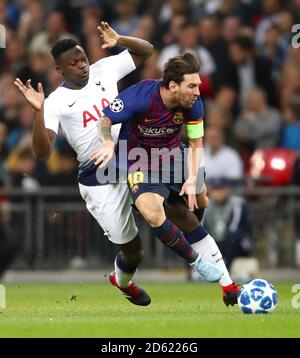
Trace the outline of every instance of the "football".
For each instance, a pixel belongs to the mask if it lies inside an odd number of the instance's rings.
[[[265,314],[273,312],[277,305],[278,301],[278,296],[277,292],[275,288],[272,284],[267,281],[263,279],[255,279],[243,285],[239,294],[238,299],[238,304],[243,313],[248,314]]]

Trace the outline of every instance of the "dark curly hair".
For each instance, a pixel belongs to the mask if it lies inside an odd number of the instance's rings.
[[[60,55],[76,46],[80,45],[79,44],[77,41],[71,38],[65,38],[67,39],[62,39],[57,41],[53,46],[51,50],[51,53],[56,62],[60,56]]]

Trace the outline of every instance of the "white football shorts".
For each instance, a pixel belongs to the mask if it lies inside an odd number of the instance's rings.
[[[138,231],[132,211],[132,200],[127,185],[119,183],[99,186],[86,186],[79,183],[79,188],[81,196],[85,200],[87,208],[102,228],[108,237],[110,241],[116,244],[125,244],[133,240],[137,236]]]

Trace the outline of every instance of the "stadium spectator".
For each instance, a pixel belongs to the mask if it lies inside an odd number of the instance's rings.
[[[224,78],[225,70],[228,66],[229,61],[228,50],[228,45],[222,36],[221,31],[221,23],[219,19],[215,16],[207,16],[201,19],[198,24],[201,45],[207,50],[212,57],[213,61],[215,65],[214,71],[211,72],[213,83],[216,88],[220,88],[218,87],[225,82]],[[201,63],[203,66],[203,61]]]
[[[280,0],[266,0],[262,2],[262,17],[257,25],[255,32],[255,43],[259,46],[263,45],[264,41],[265,31],[275,22],[278,15],[281,9],[281,7]]]
[[[183,52],[187,50],[193,50],[197,55],[201,65],[200,70],[200,74],[207,76],[211,75],[216,71],[216,66],[212,56],[209,51],[202,46],[198,44],[198,40],[197,27],[190,23],[188,23],[183,25],[180,32],[178,36],[178,42],[177,42],[162,49],[160,56],[158,60],[158,68],[162,71],[164,65],[168,59],[178,55]]]
[[[217,92],[214,99],[214,105],[215,105],[223,109],[232,116],[236,114],[238,110],[237,105],[237,94],[235,90],[232,87],[228,86],[222,86]]]
[[[264,40],[263,44],[258,49],[259,53],[267,58],[271,61],[272,65],[272,77],[275,83],[279,80],[280,73],[282,65],[284,62],[288,54],[288,47],[285,41],[283,40],[279,26],[274,24],[265,31]]]
[[[205,165],[206,177],[208,181],[212,178],[222,176],[234,180],[238,183],[241,183],[243,180],[243,163],[239,153],[229,146],[225,145],[224,140],[224,132],[219,128],[214,126],[210,126],[206,129],[205,136],[205,144],[204,148],[205,158]]]
[[[19,112],[24,102],[23,101],[20,97],[18,93],[11,83],[8,83],[5,81],[6,86],[3,89],[2,105],[2,109],[1,113],[3,121],[7,124],[8,129],[8,133],[15,128],[19,127]],[[7,80],[11,77],[7,76]]]
[[[230,15],[224,19],[222,29],[222,35],[224,39],[227,43],[229,43],[237,38],[240,34],[241,22],[240,18],[236,16]]]
[[[28,63],[17,71],[17,77],[24,81],[26,81],[29,77],[31,80],[33,85],[37,86],[39,82],[44,83],[45,92],[48,94],[50,90],[47,76],[49,68],[54,64],[51,58],[48,46],[39,48],[30,47],[28,50]]]
[[[283,112],[283,127],[281,144],[280,146],[284,148],[297,150],[300,154],[300,95],[294,95],[289,97],[289,101],[287,106]]]
[[[282,108],[287,107],[289,101],[289,97],[300,92],[300,65],[299,67],[300,60],[297,59],[296,52],[292,49],[289,56],[287,60],[283,65],[282,69],[279,83],[280,89],[280,104]],[[299,53],[299,49],[295,49],[298,51],[298,55]]]
[[[272,65],[269,59],[265,57],[255,55],[255,48],[253,40],[247,36],[239,36],[229,44],[229,57],[232,62],[225,72],[225,83],[230,85],[238,91],[240,105],[243,106],[245,98],[245,94],[247,90],[256,86],[262,88],[266,93],[271,104],[276,104],[275,95],[275,86],[272,77]]]
[[[25,1],[23,4],[24,6],[22,10],[18,26],[18,36],[26,48],[36,33],[40,32],[44,30],[45,20],[45,15],[46,17],[44,6],[41,0],[34,0],[30,1]]]
[[[33,116],[32,108],[28,104],[24,104],[20,110],[20,115],[18,120],[19,122],[19,126],[12,130],[7,137],[6,144],[8,150],[12,150],[18,145],[26,146],[30,146],[32,138],[32,134]]]
[[[98,21],[103,18],[103,12],[107,11],[106,10],[105,3],[104,1],[101,7],[98,4],[98,0],[87,0],[81,1],[66,0],[62,1],[56,1],[54,9],[64,14],[68,27],[69,31],[75,35],[76,37],[80,38],[82,31],[82,18],[88,14],[91,16],[97,16]]]
[[[170,20],[167,31],[161,33],[157,30],[154,34],[154,44],[155,42],[157,48],[163,48],[172,44],[178,42],[179,36],[179,35],[184,24],[188,23],[188,17],[182,14],[174,14]]]
[[[7,40],[7,45],[6,49],[3,53],[2,65],[0,69],[0,74],[3,73],[4,75],[10,72],[15,73],[24,65],[25,58],[24,57],[24,47],[21,40],[15,35],[14,34],[8,39]]]
[[[51,47],[60,39],[68,37],[69,38],[73,36],[67,31],[67,25],[64,18],[64,14],[58,11],[53,11],[48,15],[46,25],[46,30],[39,32],[35,35],[33,37],[31,41],[29,46],[31,49],[36,51],[40,49],[47,49],[48,52],[50,52]]]
[[[137,29],[140,23],[140,17],[136,14],[137,6],[137,2],[132,0],[117,0],[114,2],[114,6],[116,14],[116,19],[112,22],[112,26],[116,32],[122,35],[128,36],[132,36],[133,32]]]
[[[153,2],[155,3],[151,6],[151,13],[154,18],[158,20],[156,33],[155,38],[155,43],[159,49],[170,44],[171,41],[177,41],[178,39],[176,35],[180,33],[179,29],[184,23],[189,22],[191,15],[191,4],[190,0],[186,1],[178,0],[168,0],[164,2],[158,0]]]
[[[77,166],[76,158],[76,154],[74,151],[66,141],[67,140],[63,139],[62,143],[61,143],[57,152],[58,154],[57,163],[58,165],[54,174],[49,178],[48,185],[53,186],[73,186],[76,181],[78,173]]]
[[[9,182],[12,187],[21,188],[25,190],[34,191],[38,190],[41,184],[41,180],[40,179],[44,173],[43,174],[40,167],[39,169],[35,159],[31,147],[26,145],[17,147],[12,151],[7,159],[7,166],[9,177]]]
[[[235,126],[235,134],[240,142],[245,145],[245,149],[251,152],[256,149],[260,148],[275,147],[279,144],[281,129],[281,116],[279,111],[274,108],[268,106],[267,100],[264,92],[260,89],[256,88],[252,88],[245,92],[245,107],[238,119]]]

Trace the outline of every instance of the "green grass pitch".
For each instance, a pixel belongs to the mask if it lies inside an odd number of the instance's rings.
[[[0,337],[137,337],[151,338],[204,337],[300,337],[300,309],[292,308],[292,283],[275,283],[279,297],[279,303],[275,312],[269,315],[243,315],[237,306],[226,308],[222,301],[219,285],[196,283],[144,283],[143,287],[148,291],[152,298],[152,304],[147,307],[134,306],[129,302],[113,287],[109,283],[91,284],[85,283],[81,284],[6,284],[7,298],[7,307],[0,314]]]

